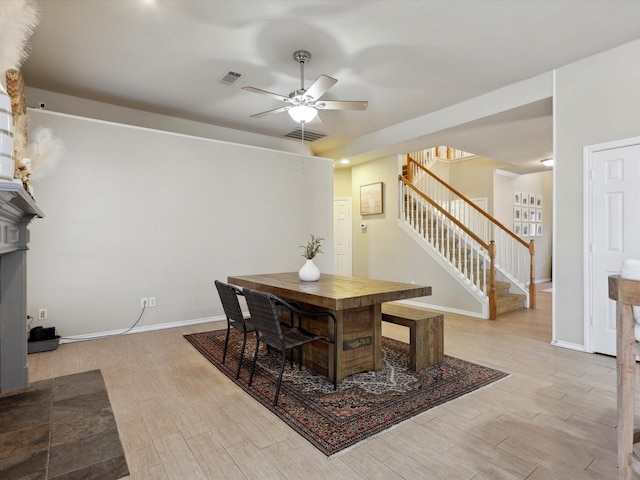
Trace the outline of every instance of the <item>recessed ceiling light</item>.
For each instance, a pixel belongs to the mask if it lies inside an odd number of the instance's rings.
[[[551,158],[543,160],[541,162],[544,166],[548,167],[552,167],[554,164],[554,158]]]
[[[344,165],[348,164],[351,162],[347,159],[343,159],[339,161],[341,162],[340,163]]]

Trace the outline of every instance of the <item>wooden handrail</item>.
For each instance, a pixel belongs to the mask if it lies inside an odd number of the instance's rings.
[[[497,257],[496,232],[500,232],[500,239],[507,238],[528,251],[530,256],[529,267],[529,281],[528,292],[530,308],[536,308],[535,261],[535,242],[532,238],[528,243],[514,233],[508,228],[473,202],[463,194],[432,172],[419,162],[413,159],[410,155],[406,155],[407,161],[407,170],[406,177],[399,175],[399,180],[408,186],[422,198],[473,239],[480,245],[487,250],[490,259],[489,286],[488,294],[489,302],[489,315],[491,319],[497,318],[497,304],[495,258],[503,259],[503,256]],[[487,239],[482,239],[440,205],[418,189],[414,184],[414,172],[413,165],[417,166],[419,170],[429,176],[439,185],[449,192],[449,196],[443,196],[444,201],[461,201],[489,222],[494,227],[485,231]],[[525,288],[525,279],[519,278],[518,284],[521,288]]]
[[[431,205],[453,223],[482,246],[484,248],[488,250],[490,245],[473,232],[452,215],[414,186],[408,179],[401,175],[398,175],[398,180],[402,182],[416,193],[420,197]]]
[[[495,256],[496,248],[494,239],[488,243],[463,224],[456,218],[443,208],[436,202],[431,199],[413,185],[408,179],[399,174],[398,180],[411,190],[418,196],[434,208],[438,212],[445,217],[467,235],[475,241],[478,245],[486,250],[489,258],[489,282],[487,295],[489,303],[489,318],[493,320],[497,318],[497,301],[496,278]]]
[[[408,157],[407,172],[409,182],[413,182],[412,175],[412,171],[409,164],[413,163],[419,167],[424,172],[433,178],[450,191],[462,199],[471,207],[491,222],[510,236],[524,247],[529,249],[529,244],[516,235],[500,222],[479,207],[467,197],[421,164],[410,157]]]

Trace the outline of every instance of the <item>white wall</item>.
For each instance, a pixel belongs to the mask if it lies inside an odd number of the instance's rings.
[[[495,160],[483,157],[478,157],[467,160],[450,163],[449,184],[470,199],[481,198],[487,198],[487,212],[492,215],[494,210],[494,172],[495,168],[499,168],[506,165]]]
[[[246,132],[204,123],[118,106],[29,87],[25,87],[25,96],[28,100],[28,105],[34,106],[44,102],[46,111],[69,114],[82,117],[98,119],[128,125],[141,126],[173,133],[178,133],[242,144],[280,150],[287,152],[309,155],[311,151],[308,144],[285,137],[279,138]]]
[[[520,237],[528,243],[532,238],[535,242],[535,252],[536,282],[551,280],[552,272],[551,265],[553,230],[553,171],[542,172],[514,176],[495,174],[494,183],[494,204],[493,214],[497,220],[507,227],[513,230],[514,216],[513,192],[518,192],[538,195],[542,195],[542,215],[543,235],[532,237]]]
[[[638,137],[640,129],[640,64],[637,60],[640,56],[640,40],[630,43],[558,69],[555,80],[555,195],[556,209],[555,213],[554,292],[554,343],[581,348],[584,344],[584,293],[583,253],[585,246],[583,235],[584,218],[583,197],[583,147],[626,138]]]
[[[123,330],[131,326],[140,314],[140,297],[157,296],[157,307],[145,311],[141,327],[176,322],[190,322],[223,314],[213,281],[231,275],[298,270],[304,261],[300,247],[312,233],[326,237],[325,253],[317,259],[322,272],[332,272],[332,160],[257,148],[35,110],[29,110],[30,130],[44,125],[65,143],[67,151],[52,174],[34,182],[36,200],[47,216],[32,223],[28,277],[28,313],[37,318],[38,308],[48,308],[47,326],[55,326],[62,337]]]
[[[351,168],[353,208],[353,275],[432,286],[432,296],[412,300],[455,312],[465,312],[479,317],[483,308],[479,302],[471,298],[461,285],[448,274],[413,240],[398,226],[398,156],[391,156]],[[374,183],[383,181],[384,214],[360,216],[360,186]],[[368,228],[364,231],[360,229],[360,223],[365,223]]]

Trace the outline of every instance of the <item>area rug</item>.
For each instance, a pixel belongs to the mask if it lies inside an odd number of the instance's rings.
[[[29,388],[0,398],[0,479],[84,480],[114,480],[129,476],[129,472],[106,387],[100,369],[58,377],[33,383]]]
[[[272,406],[280,363],[280,354],[261,349],[252,386],[248,386],[255,342],[253,338],[249,340],[240,378],[235,379],[242,336],[233,329],[225,365],[221,364],[226,329],[188,335],[184,336],[202,355],[244,390],[327,456],[332,456],[341,451],[432,408],[462,396],[507,376],[503,372],[448,356],[444,363],[416,372],[409,369],[409,344],[383,337],[383,367],[381,371],[360,373],[345,378],[335,391],[327,378],[309,369],[286,366],[277,407]]]

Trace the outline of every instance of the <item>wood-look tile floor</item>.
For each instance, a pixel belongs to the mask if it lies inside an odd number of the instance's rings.
[[[29,356],[31,382],[97,368],[102,370],[121,437],[132,480],[193,479],[424,479],[445,480],[548,479],[616,479],[616,377],[615,359],[551,346],[551,294],[540,292],[536,309],[510,313],[493,322],[456,315],[445,314],[445,350],[446,354],[509,372],[512,376],[472,394],[433,409],[330,460],[238,388],[185,341],[182,334],[225,327],[221,322],[63,345],[56,350]],[[408,341],[408,329],[386,324],[383,334]]]

